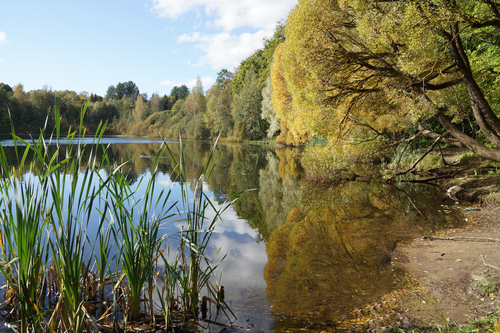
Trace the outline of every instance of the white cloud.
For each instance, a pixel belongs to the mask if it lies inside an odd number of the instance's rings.
[[[151,10],[161,17],[175,19],[192,12],[196,13],[199,20],[200,13],[204,11],[205,29],[216,30],[216,33],[208,34],[195,32],[179,36],[177,42],[183,42],[196,43],[195,46],[205,53],[193,67],[210,65],[214,69],[225,68],[231,70],[257,49],[262,47],[264,37],[271,37],[277,22],[286,18],[289,12],[297,2],[297,0],[188,0],[181,1],[174,0],[154,0]],[[230,33],[239,27],[247,30],[241,34]]]
[[[237,0],[186,0],[182,1],[174,0],[153,0],[153,5],[152,10],[157,13],[160,17],[177,18],[191,11],[198,11],[204,9],[206,15],[213,18],[215,25],[226,31],[231,31],[237,28],[246,27],[251,27],[255,29],[264,29],[269,30],[273,29],[277,21],[286,17],[288,13],[298,0]]]
[[[291,8],[298,2],[295,0],[277,0],[273,1],[265,0],[241,0],[237,1],[231,0],[218,1],[217,4],[212,1],[206,1],[211,3],[206,6],[208,15],[214,13],[217,17],[214,22],[216,26],[220,27],[226,31],[231,31],[234,29],[242,27],[251,27],[257,29],[261,29],[272,30],[278,21],[286,17]]]
[[[152,11],[156,12],[160,17],[173,18],[177,18],[186,13],[190,11],[193,7],[197,6],[199,1],[195,0],[176,1],[174,0],[153,0],[153,4]]]
[[[2,45],[8,42],[7,36],[5,32],[4,31],[0,31],[0,45]]]
[[[174,82],[173,81],[165,80],[163,81],[162,82],[161,80],[160,85],[164,86],[168,86],[173,85]]]
[[[240,35],[235,35],[225,32],[209,35],[207,34],[203,35],[197,32],[180,36],[177,41],[180,42],[192,42],[196,43],[196,47],[203,51],[205,54],[195,66],[211,65],[213,69],[219,69],[224,68],[231,70],[235,67],[244,59],[254,52],[257,49],[261,48],[263,38],[270,35],[272,31],[266,31],[261,29],[255,33],[244,33]]]

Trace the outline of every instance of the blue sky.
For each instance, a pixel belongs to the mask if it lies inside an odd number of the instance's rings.
[[[104,95],[108,87],[119,82],[134,81],[142,93],[169,94],[173,86],[185,84],[191,89],[197,77],[201,77],[206,90],[214,83],[217,73],[224,68],[230,71],[255,50],[263,46],[262,39],[271,36],[278,21],[285,18],[298,0],[90,0],[84,1],[28,0],[24,1],[1,1],[0,22],[0,82],[14,86],[19,83],[23,83],[25,91],[40,89],[45,85],[55,90],[71,90]]]

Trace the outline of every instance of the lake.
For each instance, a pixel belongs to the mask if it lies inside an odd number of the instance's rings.
[[[317,327],[351,316],[351,309],[361,306],[394,289],[402,272],[395,272],[391,265],[391,255],[397,244],[421,235],[427,235],[442,229],[459,227],[463,222],[460,216],[442,209],[442,205],[451,204],[436,186],[413,184],[394,186],[380,182],[348,182],[329,186],[308,183],[299,162],[300,150],[291,148],[274,148],[245,144],[220,144],[215,148],[212,160],[214,167],[211,176],[205,180],[205,192],[217,209],[236,193],[247,190],[223,215],[223,223],[219,223],[211,240],[209,255],[227,256],[220,264],[216,275],[222,273],[221,283],[225,288],[226,300],[238,319],[233,323],[242,330],[283,332],[295,329]],[[104,142],[109,145],[108,157],[118,165],[127,160],[124,169],[131,184],[138,187],[136,195],[143,196],[155,154],[161,145],[159,141],[121,138],[105,138]],[[183,142],[187,177],[192,191],[210,155],[212,144],[208,142]],[[166,155],[160,159],[158,184],[172,189],[172,203],[180,194],[174,171],[175,163]],[[0,141],[7,154],[10,165],[16,166],[11,140]],[[161,232],[168,235],[179,232],[180,222],[163,224]],[[97,223],[88,225],[87,232],[91,240],[97,232]],[[169,146],[174,153],[179,151],[177,142],[168,142]],[[222,330],[217,324],[206,324],[207,329]],[[226,325],[230,322],[220,317],[215,320]],[[109,174],[113,170],[102,170],[102,174]],[[32,177],[26,172],[24,179]],[[100,219],[94,211],[95,221]]]

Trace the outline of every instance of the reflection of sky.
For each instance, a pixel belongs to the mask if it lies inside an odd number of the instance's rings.
[[[221,284],[225,287],[226,301],[238,303],[238,307],[245,307],[247,301],[258,301],[265,304],[259,304],[270,311],[270,307],[265,297],[266,283],[263,276],[263,272],[267,259],[265,244],[256,242],[258,232],[254,229],[250,228],[247,221],[238,217],[233,207],[228,207],[222,215],[222,221],[218,221],[213,234],[206,254],[210,259],[217,255],[214,262],[219,264],[215,274],[217,279],[222,272]],[[214,209],[210,207],[205,213],[206,223],[210,223],[215,217],[217,211],[223,210],[226,206],[218,204],[211,198]],[[184,222],[176,222],[165,227],[162,231],[171,234],[179,231]],[[204,184],[205,193],[208,197],[212,194],[207,184]],[[174,194],[180,188],[178,184],[174,184],[173,189]],[[189,191],[190,199],[193,195],[193,191]],[[172,246],[176,241],[171,239]],[[220,261],[225,256],[224,261]]]
[[[239,218],[231,206],[223,213],[223,222],[218,223],[215,229],[216,233],[212,237],[211,244],[214,251],[221,248],[221,255],[228,255],[221,264],[224,268],[224,275],[229,281],[234,280],[229,284],[241,286],[246,284],[247,288],[265,288],[266,285],[262,273],[264,267],[267,261],[267,257],[265,245],[256,243],[257,232],[249,227],[246,220]],[[214,212],[209,212],[205,215],[209,216]]]
[[[256,243],[257,231],[249,227],[248,222],[238,217],[233,207],[228,207],[222,215],[222,221],[218,221],[205,255],[209,258],[214,258],[214,264],[218,265],[212,283],[216,283],[221,275],[221,284],[225,288],[226,301],[238,319],[233,325],[249,327],[253,326],[252,330],[267,329],[273,329],[274,323],[270,305],[265,297],[266,283],[263,274],[264,267],[267,262],[267,256],[265,243]],[[226,206],[218,205],[214,200],[210,200],[216,209],[209,208],[205,214],[207,223],[211,222],[216,215],[215,210],[221,210]],[[167,225],[161,232],[167,232],[171,235],[179,231],[184,222],[177,222]],[[167,238],[172,246],[167,255],[170,262],[174,260],[176,251],[177,237]],[[218,322],[229,324],[226,318],[212,318]],[[210,197],[211,192],[206,189],[205,194]],[[190,199],[194,192],[189,191]],[[211,311],[215,316],[215,310]],[[220,260],[225,257],[222,262]]]
[[[264,268],[267,262],[267,256],[265,244],[256,242],[258,232],[250,227],[247,221],[238,217],[233,207],[229,207],[222,215],[223,222],[218,222],[211,240],[210,249],[206,254],[211,257],[219,250],[218,259],[224,258],[215,273],[216,278],[222,273],[221,284],[225,287],[226,301],[239,319],[233,324],[253,327],[253,329],[273,329],[274,321],[271,314],[271,308],[266,298],[265,292],[267,286],[263,274]],[[205,214],[211,221],[216,215],[212,208]],[[222,209],[215,201],[211,200],[216,210]]]
[[[248,221],[239,218],[232,206],[224,211],[222,216],[223,222],[218,222],[206,253],[208,257],[212,257],[220,250],[215,261],[217,264],[222,257],[226,256],[222,263],[220,263],[215,274],[216,279],[222,273],[221,283],[225,288],[227,301],[239,319],[235,324],[240,325],[247,325],[254,323],[261,327],[265,321],[267,329],[273,325],[270,306],[265,297],[266,283],[263,276],[263,272],[267,259],[265,244],[255,242],[259,232],[249,227]],[[161,190],[165,191],[159,205],[161,207],[167,193],[172,191],[163,211],[151,208],[148,212],[149,216],[162,216],[184,210],[181,201],[181,186],[177,183],[173,183],[169,174],[157,173],[153,197],[155,203],[158,198]],[[96,200],[88,221],[81,220],[86,228],[86,233],[91,246],[85,245],[85,257],[91,256],[91,247],[97,246],[97,236],[99,223],[101,216],[98,209],[102,211],[104,204],[105,192],[100,201]],[[145,196],[149,179],[151,175],[150,171],[145,171],[131,187],[135,192],[134,199],[129,203],[136,202]],[[180,228],[185,222],[162,223],[159,237],[166,234],[177,236]],[[224,209],[213,198],[213,194],[204,182],[204,192],[209,197],[216,210]],[[172,246],[170,250],[170,258],[174,256],[177,249],[178,237],[166,237]],[[209,223],[217,214],[210,206],[205,214]],[[27,172],[24,176],[23,183],[27,183],[28,179],[38,184],[36,177]],[[136,221],[144,203],[140,202],[134,209],[134,216]],[[69,190],[72,181],[71,177],[67,174],[64,187]],[[111,256],[119,250],[112,238]],[[83,186],[84,174],[80,173],[77,181],[79,186]],[[99,178],[95,177],[90,187],[99,187]],[[178,201],[177,207],[167,213],[166,209]],[[98,172],[102,178],[106,180],[107,174],[103,169]],[[190,200],[192,205],[193,192],[187,185]],[[105,234],[107,228],[107,222],[100,233]],[[172,221],[181,218],[177,215],[168,219]],[[84,212],[79,218],[88,217]],[[219,322],[224,319],[218,318]],[[64,195],[66,201],[68,196]]]
[[[265,244],[256,242],[258,232],[254,229],[250,228],[247,221],[238,217],[233,207],[228,207],[222,215],[222,221],[218,221],[211,239],[206,253],[207,257],[212,258],[217,254],[215,261],[218,267],[214,274],[217,280],[222,273],[221,284],[225,287],[226,300],[238,318],[236,325],[248,325],[254,323],[261,327],[271,328],[273,324],[270,306],[265,296],[266,284],[263,274],[264,267],[267,262],[267,257]],[[175,235],[167,238],[172,246],[168,257],[173,260],[178,242],[178,233],[185,222],[165,223],[159,233],[164,234]],[[179,183],[172,183],[168,175],[159,174],[155,183],[160,186],[155,190],[159,191],[162,186],[172,190],[170,201],[174,202],[181,199],[181,189]],[[206,223],[210,223],[216,216],[216,211],[222,211],[226,206],[217,204],[213,197],[208,185],[203,183],[204,192],[211,200],[213,207],[209,207],[205,213]],[[146,187],[146,178],[137,190],[137,197],[144,196]],[[188,188],[188,194],[192,206],[193,191]],[[180,216],[174,216],[169,220],[177,220]],[[181,212],[183,208],[180,203],[177,207]],[[150,177],[150,173],[146,173],[144,177]],[[225,319],[217,318],[219,322]],[[220,261],[225,256],[224,261]]]

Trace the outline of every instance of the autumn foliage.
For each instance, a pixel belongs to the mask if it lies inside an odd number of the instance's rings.
[[[322,148],[315,148],[304,161],[306,168],[343,168],[353,160],[373,159],[385,153],[387,147],[402,142],[409,142],[411,137],[425,135],[433,140],[467,148],[484,157],[500,161],[500,124],[498,102],[494,94],[498,89],[500,6],[496,1],[467,0],[459,1],[442,0],[436,1],[301,0],[291,12],[286,23],[286,42],[276,50],[272,76],[274,89],[273,104],[282,121],[282,135],[287,129],[295,135],[293,124],[302,124],[312,135],[328,138],[328,143]]]

